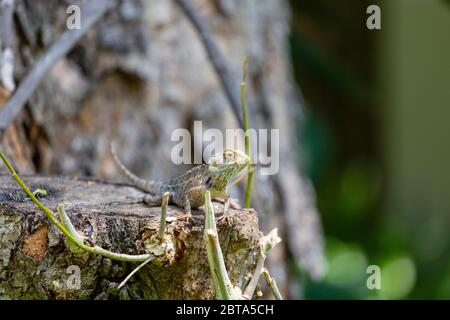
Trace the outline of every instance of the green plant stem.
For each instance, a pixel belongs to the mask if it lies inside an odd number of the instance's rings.
[[[63,204],[61,204],[57,206],[57,211],[59,214],[61,222],[65,229],[77,239],[77,243],[84,243],[84,238],[77,232],[70,219],[66,213]],[[66,240],[66,246],[74,253],[83,253],[84,251],[83,249],[78,246],[72,241],[70,241],[67,237]]]
[[[269,232],[266,236],[262,237],[260,241],[260,251],[257,263],[251,279],[243,293],[243,298],[249,300],[252,298],[260,277],[264,269],[264,265],[268,252],[274,247],[281,242],[281,237],[279,239],[277,227]]]
[[[205,195],[205,225],[204,238],[206,246],[208,261],[213,279],[214,289],[217,299],[229,300],[232,299],[232,285],[227,272],[225,265],[221,248],[219,244],[217,231],[215,221],[215,217],[211,201],[211,196],[208,190]]]
[[[277,286],[275,279],[272,278],[266,268],[264,268],[262,272],[265,278],[268,285],[271,289],[274,295],[276,300],[283,300],[282,296]]]
[[[264,265],[266,257],[261,250],[260,253],[257,264],[253,273],[253,275],[245,290],[243,294],[243,298],[248,300],[252,299],[255,290],[259,280],[261,274],[264,267]]]
[[[162,241],[164,235],[166,223],[166,218],[167,214],[168,204],[170,194],[167,192],[163,194],[162,199],[161,213],[159,230],[158,235],[159,233],[160,241]]]
[[[251,153],[251,143],[249,129],[247,112],[247,108],[245,96],[246,88],[246,80],[248,59],[245,56],[243,63],[243,78],[241,84],[241,103],[242,107],[244,124],[245,136],[245,143],[246,153],[249,159],[249,168],[252,164]],[[248,170],[248,175],[246,192],[245,199],[245,207],[249,209],[251,201],[251,196],[253,180],[253,170]]]
[[[0,156],[1,158],[16,181],[37,206],[51,222],[53,222],[58,229],[60,231],[74,244],[81,249],[85,251],[90,253],[97,254],[110,258],[114,260],[122,261],[137,262],[141,262],[153,257],[153,256],[148,254],[140,255],[130,255],[115,253],[104,249],[98,246],[93,246],[93,247],[86,245],[75,236],[62,225],[57,219],[52,211],[44,206],[35,196],[29,189],[17,174],[9,161],[0,149]]]
[[[137,272],[149,262],[153,259],[149,258],[143,262],[130,273],[119,285],[117,289],[121,289],[133,275]]]
[[[229,189],[233,188],[236,185],[245,177],[245,173],[241,175],[240,175],[231,182],[228,186]],[[255,167],[253,166],[249,166],[248,169],[250,171],[254,171],[255,169]]]

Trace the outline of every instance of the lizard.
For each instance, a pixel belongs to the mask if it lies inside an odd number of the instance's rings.
[[[112,144],[110,145],[111,153],[118,167],[131,183],[135,187],[146,193],[141,200],[147,205],[156,206],[162,205],[164,197],[168,197],[168,202],[176,205],[184,209],[187,221],[192,218],[191,210],[201,207],[205,202],[205,192],[210,190],[211,198],[222,198],[225,200],[224,205],[224,216],[227,220],[230,202],[230,196],[228,190],[228,182],[240,172],[249,166],[249,158],[244,152],[237,150],[226,149],[221,153],[216,153],[208,162],[194,167],[177,178],[169,179],[165,181],[161,181],[145,180],[138,177],[129,170],[120,160]]]

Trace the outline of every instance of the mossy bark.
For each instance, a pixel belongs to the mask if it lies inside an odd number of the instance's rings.
[[[126,185],[112,184],[96,180],[56,177],[45,177],[29,176],[24,179],[32,191],[38,188],[46,190],[47,195],[40,199],[44,205],[56,212],[57,204],[62,203],[77,230],[96,244],[111,251],[130,254],[154,253],[157,257],[133,276],[124,288],[117,290],[118,284],[138,265],[130,263],[118,262],[87,253],[75,254],[66,247],[64,237],[45,217],[9,176],[0,176],[0,299],[213,299],[212,284],[203,238],[204,218],[202,209],[194,211],[195,219],[186,225],[181,208],[169,206],[166,230],[163,243],[159,246],[152,242],[153,237],[158,233],[160,208],[147,206],[135,201],[142,193]],[[255,210],[249,209],[231,209],[231,220],[227,223],[219,219],[217,224],[220,241],[229,275],[233,284],[240,286],[247,281],[247,276],[253,269],[258,252],[258,242],[261,235]],[[223,208],[222,203],[214,202],[215,214],[220,217]],[[78,287],[76,280],[78,270],[80,283]]]

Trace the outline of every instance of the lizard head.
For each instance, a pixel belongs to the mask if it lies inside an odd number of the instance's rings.
[[[208,162],[210,169],[213,174],[214,178],[214,188],[224,189],[229,181],[231,179],[249,165],[249,158],[244,152],[237,150],[225,149],[223,152],[215,154]]]

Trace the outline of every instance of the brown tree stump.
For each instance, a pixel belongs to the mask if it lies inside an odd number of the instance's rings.
[[[134,263],[116,262],[100,256],[87,253],[72,253],[65,244],[64,236],[48,220],[9,175],[2,175],[0,181],[0,299],[194,299],[206,299],[213,298],[212,284],[203,237],[204,214],[202,209],[193,211],[195,219],[188,224],[181,218],[183,210],[175,206],[169,206],[165,238],[166,250],[155,254],[160,255],[135,274],[123,288],[118,290],[117,285],[138,265]],[[143,254],[148,247],[145,242],[158,233],[161,208],[136,203],[136,198],[142,193],[132,187],[124,184],[114,184],[92,179],[63,177],[27,176],[23,179],[32,192],[38,188],[47,190],[47,195],[40,199],[44,205],[55,212],[57,205],[63,203],[67,213],[77,230],[96,244],[113,252],[132,254]],[[258,226],[258,217],[253,209],[231,209],[231,219],[229,223],[217,219],[217,227],[227,269],[232,283],[239,286],[244,283],[254,266],[258,251],[258,241],[261,235]],[[223,213],[223,205],[218,202],[213,202],[217,218]],[[79,270],[79,287],[74,279]]]

